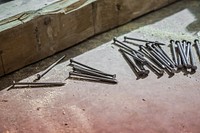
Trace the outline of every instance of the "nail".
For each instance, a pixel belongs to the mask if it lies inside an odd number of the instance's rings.
[[[65,83],[57,82],[16,82],[14,80],[12,86],[15,87],[17,85],[21,85],[34,86],[39,86],[37,85],[44,86],[61,86],[65,85]]]
[[[198,56],[200,57],[200,47],[199,40],[195,39],[197,40],[194,40],[194,43],[196,47]]]
[[[175,66],[178,66],[178,63],[176,51],[175,47],[174,40],[170,40],[172,52],[172,54],[175,64]]]
[[[126,39],[131,40],[138,41],[148,43],[155,43],[159,45],[164,45],[166,44],[154,41],[149,41],[141,39],[133,38],[125,36],[124,35],[124,40],[128,40]]]
[[[104,76],[108,76],[114,78],[116,78],[116,74],[110,74],[99,71],[96,71],[92,69],[89,69],[83,68],[74,64],[73,63],[72,67],[76,67],[89,71],[93,73],[96,73]]]
[[[96,69],[81,63],[74,60],[75,59],[70,59],[70,63],[74,63],[82,66],[90,69],[94,71],[103,72],[101,71]]]
[[[113,77],[113,75],[110,77],[107,76],[99,73],[95,71],[93,71],[86,69],[76,66],[73,66],[73,70],[76,71],[78,71],[84,74],[89,74],[89,75],[101,77],[111,79],[115,78],[117,76]]]
[[[183,65],[187,68],[189,68],[188,63],[186,59],[186,55],[184,53],[183,48],[180,42],[178,41],[174,42],[177,44],[180,55],[183,62]]]
[[[188,62],[189,62],[190,56],[189,52],[190,54],[190,48],[191,42],[187,42],[186,49],[186,57]]]
[[[114,37],[113,40],[115,45],[116,43],[117,42],[125,47],[131,51],[133,51],[135,50],[122,42],[116,39],[118,38]]]
[[[50,66],[41,74],[37,74],[37,78],[33,81],[36,81],[40,79],[54,67],[62,60],[65,58],[65,55],[63,56]]]
[[[182,45],[184,54],[186,54],[186,50],[187,52],[186,48],[187,42],[186,40],[182,40]]]
[[[190,56],[191,66],[192,66],[191,69],[195,71],[196,71],[197,67],[195,64],[194,57],[192,49],[191,44],[190,45],[188,43],[189,46],[189,50]]]
[[[186,59],[188,63],[189,68],[192,68],[192,64],[190,63],[192,63],[191,58],[194,58],[189,55],[191,55],[190,52],[191,46],[191,42],[186,42],[186,54],[185,52],[186,56]]]
[[[176,67],[180,68],[183,68],[183,66],[180,53],[178,49],[178,47],[176,50],[178,54],[178,66]]]
[[[103,82],[116,83],[114,84],[118,83],[116,79],[111,79],[100,77],[93,76],[85,74],[83,74],[75,72],[69,72],[69,76],[78,76],[87,78],[95,80],[98,80]]]

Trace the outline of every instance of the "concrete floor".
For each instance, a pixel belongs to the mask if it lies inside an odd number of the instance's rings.
[[[168,44],[170,39],[180,40],[186,39],[191,41],[196,38],[199,38],[198,33],[200,30],[200,0],[183,0],[172,5],[152,13],[139,18],[125,25],[100,35],[94,37],[58,54],[6,76],[0,79],[0,132],[49,132],[47,133],[62,132],[114,132],[131,133],[135,132],[148,133],[200,133],[200,101],[198,100],[200,96],[200,63],[196,56],[196,61],[198,66],[198,70],[192,74],[181,71],[173,76],[169,76],[167,73],[163,76],[159,78],[152,72],[145,79],[138,79],[126,63],[118,51],[117,47],[113,46],[110,41],[115,35],[121,39],[124,35],[153,40],[157,40]],[[74,58],[79,61],[107,72],[117,74],[118,84],[114,85],[68,79],[66,79],[71,68],[67,66],[70,58]],[[12,80],[21,81],[32,81],[36,73],[41,72],[52,63],[64,54],[67,56],[65,60],[49,72],[41,81],[61,81],[66,83],[64,87],[46,88],[33,88],[13,89],[8,92],[6,88],[12,83]],[[169,47],[164,48],[169,52]]]

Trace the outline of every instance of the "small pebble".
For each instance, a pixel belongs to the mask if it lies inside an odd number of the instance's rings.
[[[0,102],[8,102],[8,100],[3,100]]]

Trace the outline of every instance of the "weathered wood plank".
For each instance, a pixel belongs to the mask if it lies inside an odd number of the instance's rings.
[[[36,59],[35,54],[36,56],[38,52],[37,51],[36,39],[35,38],[36,30],[34,27],[33,23],[29,22],[28,23],[20,25],[11,29],[1,32],[0,33],[0,42],[2,42],[0,45],[0,49],[3,51],[2,56],[5,69],[5,73],[8,73],[20,68],[24,66],[33,62],[37,60]]]
[[[92,8],[92,4],[88,4],[90,5],[85,6],[78,10],[69,14],[60,13],[58,14],[41,16],[36,19],[30,21],[26,23],[0,33],[0,42],[4,42],[0,46],[3,51],[2,55],[5,68],[5,72],[8,73],[32,63],[46,57],[51,55],[59,51],[69,47],[93,35],[94,35]]]
[[[107,30],[126,23],[132,20],[133,19],[138,17],[151,11],[158,9],[175,1],[177,0],[144,0],[140,1],[136,0],[108,0],[110,1],[105,0],[101,0],[94,3],[95,19],[95,33],[99,33],[103,32]]]
[[[2,56],[1,55],[2,55],[2,51],[0,51],[0,77],[1,76],[5,75],[4,74],[4,68],[2,60]]]
[[[94,3],[94,11],[95,13],[94,18],[95,28],[94,26],[95,30],[95,33],[99,33],[105,31],[114,27],[118,26],[118,12],[116,4],[116,0],[101,0]]]

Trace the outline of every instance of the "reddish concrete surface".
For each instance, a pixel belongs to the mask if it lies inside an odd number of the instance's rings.
[[[199,133],[200,131],[200,78],[200,64],[198,59],[196,58],[198,69],[195,74],[185,74],[182,71],[171,77],[167,74],[159,78],[152,72],[145,79],[138,79],[128,66],[119,52],[117,47],[109,42],[74,58],[76,60],[94,67],[106,72],[117,74],[117,78],[119,83],[115,85],[77,80],[69,79],[65,80],[68,76],[70,69],[67,65],[70,61],[65,61],[57,66],[44,77],[41,81],[61,81],[66,83],[64,87],[42,88],[33,88],[13,89],[9,91],[5,89],[0,92],[0,133],[36,133],[40,132],[45,133]],[[171,39],[181,40],[185,38],[192,41],[195,37],[189,33],[186,27],[197,19],[188,9],[183,9],[175,14],[164,19],[156,23],[146,26],[127,34],[129,36],[158,40],[167,43]],[[35,75],[24,79],[24,81],[31,81]],[[166,46],[165,50],[170,50]],[[176,18],[182,18],[181,21]],[[196,4],[191,6],[197,7]],[[166,24],[164,28],[163,24]]]

